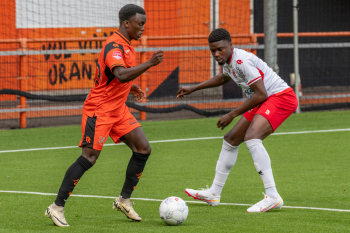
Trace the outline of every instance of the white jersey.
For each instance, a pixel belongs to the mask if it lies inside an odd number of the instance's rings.
[[[282,79],[263,61],[253,54],[249,52],[245,51],[241,49],[234,48],[231,59],[229,64],[223,65],[223,74],[232,78],[234,82],[238,83],[238,86],[242,88],[249,99],[254,93],[249,86],[260,79],[263,81],[265,88],[267,92],[268,96],[281,92],[289,87],[287,83]]]

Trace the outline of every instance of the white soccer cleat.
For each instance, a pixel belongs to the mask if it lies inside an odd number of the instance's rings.
[[[64,207],[58,206],[54,203],[53,203],[46,209],[45,214],[45,215],[53,221],[54,225],[62,227],[67,227],[69,226],[65,219],[64,214]]]
[[[208,185],[206,189],[197,190],[189,189],[185,189],[185,192],[190,196],[201,201],[205,202],[209,205],[214,206],[218,206],[220,203],[220,196],[215,195],[215,194],[210,192],[210,189]]]
[[[250,213],[257,213],[266,212],[272,209],[279,208],[281,209],[283,206],[283,200],[279,194],[278,195],[275,199],[271,198],[265,194],[263,192],[264,197],[265,198],[261,201],[255,204],[251,207],[247,209],[247,212]]]

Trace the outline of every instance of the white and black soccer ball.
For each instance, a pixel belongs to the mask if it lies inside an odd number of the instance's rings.
[[[172,196],[173,197],[169,197],[162,201],[159,208],[159,214],[161,219],[168,225],[170,225],[175,226],[180,225],[187,219],[188,213],[188,207],[186,202],[182,199],[181,198]]]

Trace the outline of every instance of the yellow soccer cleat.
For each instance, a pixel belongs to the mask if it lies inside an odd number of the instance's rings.
[[[54,225],[62,227],[67,227],[69,226],[65,219],[64,214],[64,207],[58,206],[54,203],[53,203],[46,209],[45,214],[45,215],[53,221]]]
[[[115,209],[122,212],[126,215],[126,217],[133,220],[134,221],[141,221],[142,219],[135,211],[132,206],[132,203],[130,202],[130,198],[126,199],[124,199],[120,196],[114,201],[113,205],[113,209]]]

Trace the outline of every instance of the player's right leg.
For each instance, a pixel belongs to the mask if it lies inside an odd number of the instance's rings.
[[[46,216],[52,219],[53,223],[57,226],[63,226],[61,227],[69,226],[65,219],[64,214],[64,207],[67,200],[73,191],[73,190],[85,172],[92,167],[96,160],[92,161],[86,158],[86,157],[90,158],[93,157],[97,158],[100,151],[96,151],[85,147],[84,146],[82,155],[70,166],[66,172],[55,201],[47,209],[45,213]]]
[[[190,196],[194,198],[208,203],[208,205],[217,206],[220,204],[220,199],[221,193],[225,183],[230,171],[234,165],[237,158],[239,145],[244,141],[244,136],[250,124],[250,122],[243,116],[236,124],[224,137],[222,149],[219,158],[217,162],[215,173],[215,177],[212,186],[205,189],[199,190],[189,189],[185,189],[185,192]]]
[[[83,147],[82,154],[67,170],[61,185],[56,199],[53,204],[50,205],[45,212],[45,215],[51,219],[55,225],[63,227],[69,226],[65,219],[64,214],[64,207],[67,200],[73,191],[73,190],[85,172],[92,167],[95,163],[100,153],[102,146],[95,137],[96,130],[100,136],[102,131],[106,131],[108,137],[109,131],[104,129],[96,129],[97,121],[96,117],[92,118],[84,115],[82,121],[82,139],[79,146]]]

